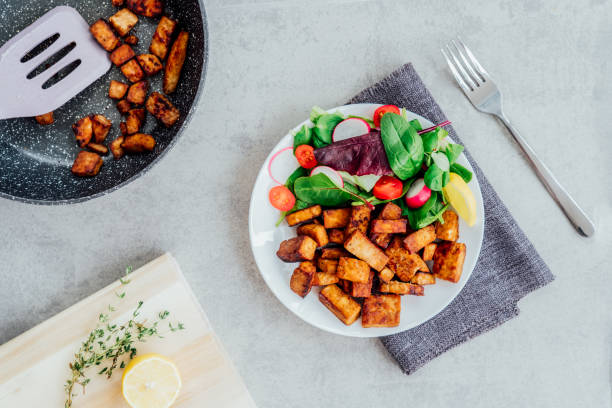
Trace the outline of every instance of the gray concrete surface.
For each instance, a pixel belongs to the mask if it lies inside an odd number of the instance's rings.
[[[168,250],[176,256],[189,280],[259,407],[378,407],[382,406],[441,407],[610,407],[611,304],[612,194],[610,115],[612,108],[612,1],[595,0],[574,2],[549,0],[443,2],[429,1],[286,0],[282,1],[209,0],[208,5],[211,45],[209,74],[201,105],[183,139],[151,172],[118,192],[84,204],[60,207],[41,207],[0,200],[0,344],[15,336],[118,278],[126,264],[139,266]],[[256,173],[271,148],[288,129],[306,117],[312,104],[334,107],[407,61],[412,61],[523,229],[557,276],[556,282],[522,300],[520,317],[441,356],[410,377],[402,374],[377,340],[342,338],[308,326],[284,308],[266,287],[252,260],[247,231],[248,202]],[[593,239],[582,239],[575,233],[539,183],[516,148],[496,121],[475,111],[452,82],[438,48],[454,34],[462,34],[505,91],[507,111],[529,141],[599,225]]]

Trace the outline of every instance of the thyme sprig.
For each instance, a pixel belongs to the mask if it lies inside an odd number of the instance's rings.
[[[74,360],[68,364],[72,375],[66,382],[65,387],[66,395],[65,408],[71,408],[74,395],[74,386],[81,385],[84,393],[86,385],[91,381],[85,370],[95,366],[103,366],[97,373],[109,379],[117,368],[123,369],[125,365],[125,354],[130,361],[137,354],[136,343],[144,342],[151,338],[163,338],[163,334],[159,330],[160,324],[170,316],[170,312],[166,310],[160,312],[155,319],[148,325],[146,319],[138,320],[144,301],[139,301],[129,320],[122,324],[110,324],[110,314],[116,310],[112,305],[108,305],[108,312],[100,313],[96,327],[88,336],[74,356]],[[168,321],[169,333],[184,329],[184,325],[178,321],[175,326]],[[130,279],[120,278],[122,287],[130,283]],[[115,292],[118,298],[124,299],[126,292],[119,293]],[[126,278],[132,271],[132,267],[127,267],[125,274]]]

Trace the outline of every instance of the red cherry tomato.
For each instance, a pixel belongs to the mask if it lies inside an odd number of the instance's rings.
[[[295,151],[295,155],[299,163],[302,167],[306,169],[310,169],[314,168],[318,164],[316,159],[314,155],[314,148],[309,145],[299,145]]]
[[[269,192],[269,200],[273,207],[281,211],[288,211],[292,209],[295,205],[296,199],[292,192],[285,186],[277,186],[272,188]]]
[[[398,179],[393,177],[387,176],[382,176],[375,185],[373,189],[373,193],[376,198],[383,200],[392,200],[398,198],[402,195],[403,187],[403,183]]]
[[[380,127],[380,123],[383,116],[387,113],[395,113],[399,115],[400,114],[400,110],[397,106],[393,105],[385,105],[376,109],[374,113],[373,120],[376,127]]]

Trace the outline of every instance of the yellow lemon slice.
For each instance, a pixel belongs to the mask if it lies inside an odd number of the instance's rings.
[[[168,408],[173,404],[179,393],[181,386],[181,379],[177,368],[171,360],[159,354],[143,354],[132,359],[125,369],[122,378],[122,393],[127,403],[133,408]]]
[[[443,193],[447,201],[455,210],[458,214],[469,226],[473,226],[477,220],[476,201],[472,192],[466,182],[456,173],[450,173],[450,181],[443,189]]]

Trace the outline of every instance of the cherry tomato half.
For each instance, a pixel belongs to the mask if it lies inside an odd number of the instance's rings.
[[[308,169],[312,169],[318,164],[314,154],[314,148],[309,145],[299,145],[295,151],[295,155],[299,163],[303,168]]]
[[[272,188],[269,192],[269,200],[273,207],[281,211],[288,211],[292,209],[295,205],[296,199],[292,192],[285,186],[277,186]]]
[[[400,110],[397,106],[393,105],[385,105],[376,109],[374,113],[373,120],[376,127],[380,127],[380,123],[383,116],[387,113],[395,113],[399,115],[400,114]]]
[[[402,195],[403,187],[402,181],[396,178],[388,176],[382,176],[375,185],[373,189],[373,193],[376,198],[383,200],[392,200],[398,198]]]

